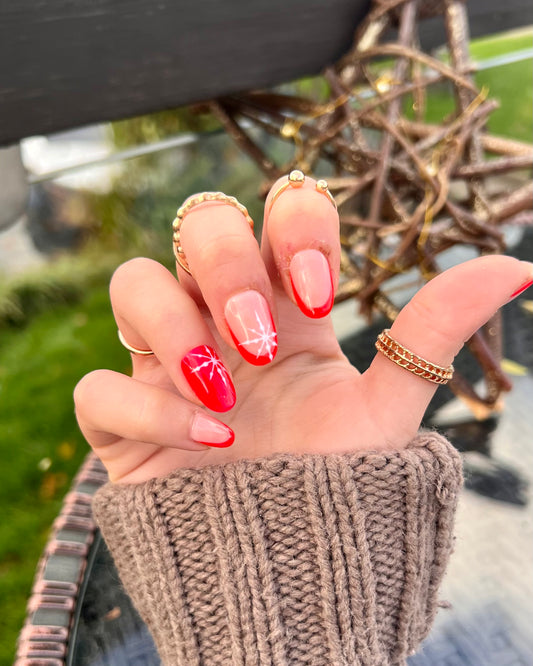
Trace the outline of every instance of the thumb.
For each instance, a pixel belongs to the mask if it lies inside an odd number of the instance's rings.
[[[390,336],[413,353],[437,365],[448,366],[466,341],[501,307],[533,283],[533,264],[504,256],[484,256],[456,266],[439,275],[426,284],[401,311],[391,328]],[[363,376],[369,408],[379,421],[386,432],[404,433],[407,441],[413,436],[436,389],[437,385],[410,372],[394,363],[381,353],[377,353],[370,367]]]

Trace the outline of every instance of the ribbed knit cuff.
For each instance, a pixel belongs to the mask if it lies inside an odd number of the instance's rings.
[[[106,485],[95,495],[94,513],[113,556],[124,585],[152,633],[164,664],[175,666],[302,666],[381,666],[401,664],[427,634],[436,611],[437,591],[451,550],[453,520],[461,476],[461,460],[452,446],[438,434],[423,432],[404,451],[339,455],[283,455],[204,468],[177,470],[168,476],[137,485]]]

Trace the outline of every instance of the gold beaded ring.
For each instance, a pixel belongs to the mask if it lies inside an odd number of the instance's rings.
[[[432,363],[414,353],[399,343],[390,336],[390,329],[384,329],[377,338],[375,345],[377,350],[384,354],[388,359],[403,368],[422,378],[439,385],[444,385],[452,378],[454,370],[453,364],[445,367]]]
[[[175,257],[180,266],[191,276],[191,273],[180,239],[181,226],[187,214],[196,206],[205,202],[218,202],[230,205],[236,208],[245,218],[253,233],[254,223],[245,206],[238,201],[235,197],[226,195],[222,192],[204,192],[188,199],[178,208],[176,216],[172,224],[173,232],[173,248]]]
[[[296,189],[302,187],[305,181],[305,176],[303,172],[299,170],[293,170],[288,175],[287,180],[275,193],[270,201],[269,214],[275,202],[281,195],[284,192],[289,188]],[[326,196],[335,209],[337,209],[337,205],[335,200],[328,188],[327,180],[321,179],[316,182],[315,190]]]

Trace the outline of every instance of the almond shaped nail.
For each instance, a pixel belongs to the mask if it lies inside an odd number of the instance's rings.
[[[193,418],[190,429],[190,436],[192,440],[212,447],[222,448],[229,447],[234,441],[235,436],[233,430],[223,423],[208,415],[200,412],[196,412]]]
[[[224,312],[226,321],[233,340],[239,352],[245,360],[254,365],[260,366],[269,363],[273,360],[277,350],[277,334],[268,303],[262,294],[252,289],[236,294],[227,301]]]
[[[533,285],[533,279],[531,279],[524,284],[520,287],[510,296],[509,300],[512,300],[525,291],[530,287]]]
[[[320,318],[326,316],[332,309],[334,299],[333,286],[333,280],[328,261],[322,252],[312,249],[299,251],[293,256],[289,268],[291,283],[297,304],[304,314],[312,318]]]
[[[236,399],[235,389],[229,373],[213,348],[206,345],[201,345],[189,351],[181,362],[181,369],[188,383],[201,402],[210,409],[217,412],[226,412],[234,406]]]
[[[533,263],[526,261],[521,262],[526,265],[529,269],[530,274],[528,279],[509,296],[509,302],[525,291],[533,285]]]

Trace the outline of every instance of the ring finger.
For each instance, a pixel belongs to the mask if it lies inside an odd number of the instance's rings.
[[[230,374],[220,356],[216,343],[194,301],[180,286],[170,272],[156,262],[148,259],[134,259],[120,266],[113,276],[110,287],[111,301],[117,325],[125,340],[133,347],[140,349],[151,349],[181,394],[194,402],[200,402],[213,411],[223,412],[232,408],[235,403],[235,391]],[[135,357],[135,374],[153,368],[153,357]]]

